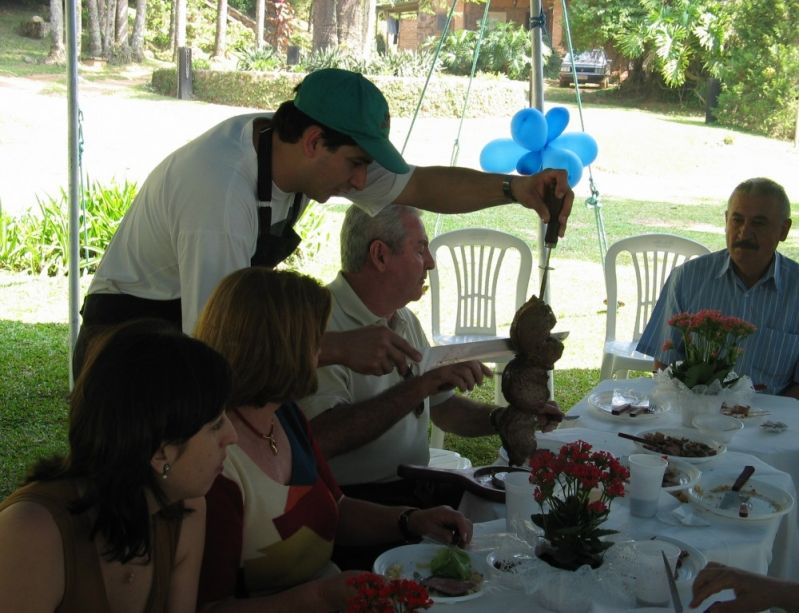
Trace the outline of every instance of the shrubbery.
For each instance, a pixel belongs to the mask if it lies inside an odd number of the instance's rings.
[[[15,271],[23,271],[35,274],[59,275],[68,273],[69,237],[68,197],[63,188],[57,197],[48,196],[37,199],[37,208],[18,217],[12,217],[0,214],[0,268]],[[137,189],[135,183],[125,181],[120,187],[115,181],[106,187],[96,182],[89,184],[84,194],[85,213],[80,213],[81,271],[94,272],[121,219],[133,200]]]

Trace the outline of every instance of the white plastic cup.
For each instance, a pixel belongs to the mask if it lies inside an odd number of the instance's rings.
[[[629,456],[630,478],[629,494],[630,498],[630,513],[635,516],[648,518],[656,515],[662,484],[663,477],[668,463],[666,459],[658,455],[650,454],[633,454]]]
[[[636,568],[635,594],[639,603],[646,605],[659,605],[670,602],[670,590],[661,552],[665,553],[670,569],[673,574],[681,551],[679,547],[671,543],[659,540],[635,541],[635,547],[637,563]]]
[[[530,481],[530,472],[508,472],[504,480],[506,500],[506,528],[508,532],[526,539],[533,529],[531,515],[537,512],[539,508],[533,497],[534,486]]]

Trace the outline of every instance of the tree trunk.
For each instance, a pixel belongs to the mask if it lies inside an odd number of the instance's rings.
[[[66,60],[66,53],[64,39],[64,14],[62,0],[50,0],[51,49],[44,63],[51,64],[64,64]]]
[[[336,47],[338,43],[336,13],[336,0],[315,0],[313,5],[312,22],[313,27],[312,44],[312,49],[314,52],[331,48]]]
[[[264,43],[265,12],[266,14],[265,0],[256,0],[256,22],[254,36],[255,34],[255,47],[259,50],[263,48]]]
[[[115,20],[117,0],[107,0],[105,6],[103,13],[104,18],[103,37],[103,56],[107,59],[111,58],[113,46],[115,38]]]
[[[89,37],[89,56],[96,58],[101,57],[102,53],[102,39],[98,4],[98,0],[87,0],[88,23]]]
[[[338,0],[336,8],[337,33],[339,45],[356,56],[361,56],[364,46],[364,25],[363,0]]]
[[[144,60],[144,47],[145,23],[147,0],[136,0],[136,14],[133,31],[131,39],[131,55],[133,60],[140,63]]]
[[[127,50],[128,44],[128,0],[117,0],[115,20],[115,45],[121,50]]]
[[[224,59],[226,55],[226,37],[227,27],[228,5],[227,0],[218,0],[218,8],[214,52],[213,57],[216,59]]]
[[[177,60],[177,49],[186,46],[186,35],[187,7],[186,0],[175,0],[175,47],[173,50],[173,60]]]
[[[368,60],[372,56],[376,49],[377,19],[377,0],[365,0],[364,23],[364,36],[363,57]]]

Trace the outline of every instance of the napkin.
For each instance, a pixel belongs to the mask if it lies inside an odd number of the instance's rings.
[[[705,520],[702,516],[695,512],[694,508],[688,504],[682,504],[671,511],[671,516],[681,524],[687,526],[710,526],[709,522]]]

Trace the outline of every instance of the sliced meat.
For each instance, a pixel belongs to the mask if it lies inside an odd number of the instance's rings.
[[[445,596],[457,596],[466,595],[478,587],[479,582],[472,580],[462,580],[438,577],[430,577],[421,582],[427,589]]]

